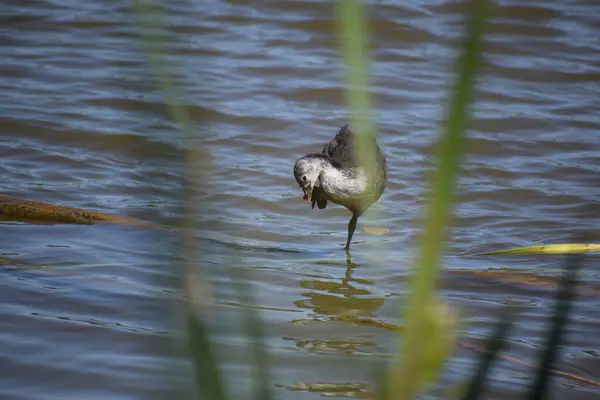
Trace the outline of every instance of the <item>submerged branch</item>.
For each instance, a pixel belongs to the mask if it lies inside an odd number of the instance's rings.
[[[30,223],[71,224],[79,224],[112,223],[145,227],[162,227],[159,225],[144,221],[116,216],[95,211],[91,211],[73,207],[61,206],[49,203],[22,199],[8,196],[0,195],[0,219],[21,221]]]

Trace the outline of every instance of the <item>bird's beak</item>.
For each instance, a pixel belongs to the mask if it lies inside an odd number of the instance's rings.
[[[307,187],[303,187],[302,189],[304,193],[303,201],[304,200],[308,200],[306,201],[311,202],[312,198],[312,187],[308,186]]]

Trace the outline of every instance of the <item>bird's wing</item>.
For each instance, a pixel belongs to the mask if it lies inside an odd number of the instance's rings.
[[[342,165],[342,167],[353,167],[357,165],[355,157],[355,134],[349,129],[348,125],[344,125],[333,139],[333,140],[324,146],[322,153],[328,156],[335,161]],[[385,159],[374,136],[369,136],[375,149],[377,162],[379,163],[381,168],[385,169]]]
[[[322,153],[343,165],[354,164],[354,145],[353,134],[347,125],[343,125],[337,135],[327,144],[323,147]]]

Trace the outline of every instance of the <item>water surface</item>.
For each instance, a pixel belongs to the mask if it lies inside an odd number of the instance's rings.
[[[233,266],[241,266],[256,296],[253,303],[263,319],[274,389],[278,398],[360,397],[371,391],[373,370],[392,357],[394,334],[375,322],[398,324],[398,307],[408,292],[406,281],[414,255],[429,171],[434,161],[434,142],[443,117],[457,46],[461,37],[466,3],[450,1],[378,2],[370,7],[371,74],[380,142],[388,158],[390,184],[375,210],[359,222],[350,266],[342,252],[349,213],[340,207],[310,210],[291,176],[294,159],[320,149],[348,119],[343,100],[343,73],[330,1],[222,1],[200,2],[173,1],[164,10],[175,40],[164,49],[193,122],[193,144],[211,156],[195,171],[205,177],[197,202],[196,263],[210,276],[212,293],[210,323],[234,398],[244,398],[249,380],[239,284],[232,280]],[[458,196],[459,201],[444,261],[443,296],[465,317],[460,342],[481,346],[505,304],[520,305],[522,314],[506,354],[533,362],[545,338],[561,257],[484,258],[471,256],[473,252],[550,242],[568,242],[585,232],[598,242],[599,178],[600,18],[594,1],[540,1],[499,1],[490,29]],[[0,156],[0,190],[4,194],[98,210],[174,226],[182,214],[186,143],[169,116],[140,42],[129,3],[112,2],[46,1],[6,2],[0,21]],[[181,349],[182,329],[176,307],[182,288],[177,261],[182,257],[176,231],[114,226],[51,226],[1,222],[1,255],[29,265],[80,267],[4,271],[0,286],[0,395],[4,399],[74,398],[98,399],[171,398],[190,388],[190,366]],[[600,285],[596,256],[588,258],[559,368],[587,379],[600,380],[599,322]],[[531,386],[534,369],[501,360],[493,373],[491,398],[516,398]],[[459,347],[431,393],[437,395],[470,377],[478,354]],[[600,395],[600,387],[563,377],[553,379],[553,397],[591,399]],[[391,231],[382,237],[363,232],[365,226],[385,226]],[[368,253],[375,245],[383,248],[377,261]],[[351,317],[370,323],[349,323]]]

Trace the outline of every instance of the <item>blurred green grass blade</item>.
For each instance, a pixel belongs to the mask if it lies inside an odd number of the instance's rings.
[[[244,321],[243,325],[246,335],[250,340],[252,349],[253,363],[252,367],[254,374],[254,398],[257,399],[271,400],[273,397],[269,380],[269,365],[267,353],[264,344],[264,334],[261,321],[252,305],[255,304],[254,299],[249,282],[252,281],[246,277],[247,273],[240,268],[231,268],[231,275],[240,285],[238,296],[240,304],[246,305],[242,311],[244,314]]]
[[[183,197],[191,196],[193,189],[198,189],[204,183],[212,168],[211,155],[209,151],[199,148],[193,136],[193,121],[180,93],[175,85],[171,71],[174,70],[163,53],[168,49],[167,43],[175,41],[169,36],[168,23],[165,19],[166,9],[162,0],[133,0],[133,7],[137,25],[144,51],[156,77],[159,88],[162,92],[170,117],[177,124],[184,143],[184,151],[186,162],[186,173],[188,180],[188,186],[184,190]],[[193,228],[194,218],[183,218],[180,224],[182,228]],[[187,212],[191,214],[193,209],[200,207],[196,201],[186,201],[185,206]],[[188,238],[184,237],[182,241],[189,242]]]
[[[133,0],[133,7],[145,53],[156,76],[158,86],[162,93],[171,118],[176,122],[181,133],[184,144],[186,163],[186,173],[189,180],[189,185],[184,192],[183,197],[191,195],[192,184],[197,183],[203,177],[198,175],[210,170],[211,163],[210,154],[195,147],[192,138],[192,120],[186,107],[175,86],[172,75],[173,67],[169,66],[166,58],[163,53],[167,47],[168,30],[164,18],[165,11],[164,2],[157,0]],[[196,317],[191,309],[187,311],[187,331],[190,356],[193,362],[195,371],[195,378],[200,398],[214,400],[227,399],[218,369],[219,363],[214,354],[208,330],[202,321]],[[195,223],[193,218],[182,218],[181,240],[183,252],[188,256],[183,258],[193,259],[194,248],[189,228],[193,228]],[[193,214],[192,209],[196,206],[194,201],[187,201],[185,205],[187,215]],[[184,262],[184,269],[187,276],[183,278],[190,280],[190,272],[195,266]]]
[[[345,67],[346,89],[344,93],[347,106],[350,111],[351,129],[355,134],[356,145],[354,155],[359,165],[363,167],[375,166],[375,148],[373,140],[375,133],[372,111],[372,98],[370,92],[368,68],[366,11],[360,0],[337,0],[336,5],[338,27],[340,38],[340,48]],[[366,167],[367,180],[372,181],[374,169]]]
[[[356,144],[354,148],[356,161],[364,170],[368,182],[374,182],[377,169],[376,136],[377,131],[373,119],[373,102],[370,90],[368,62],[369,58],[367,47],[368,42],[366,9],[360,0],[338,0],[335,4],[335,9],[337,16],[340,49],[344,63],[346,89],[344,93],[346,104],[350,112],[351,129],[355,134],[354,139]],[[370,257],[381,250],[375,249],[366,253],[365,257]],[[377,212],[377,205],[370,208],[372,214]],[[370,187],[369,195],[376,196],[376,192]],[[374,241],[370,244],[376,246],[381,245],[381,241]]]
[[[390,385],[389,382],[390,377],[388,369],[384,363],[380,365],[376,365],[374,369],[374,377],[373,381],[377,384],[375,396],[376,400],[387,400],[392,398],[389,392]]]
[[[453,311],[447,303],[432,295],[431,300],[425,309],[425,314],[422,318],[425,324],[420,336],[420,342],[423,346],[421,354],[421,368],[418,385],[423,386],[427,383],[434,381],[441,367],[454,348],[456,339],[456,332],[458,324],[458,316]]]
[[[160,88],[163,92],[167,106],[173,120],[177,122],[181,131],[184,133],[185,138],[190,138],[191,119],[187,111],[179,97],[170,72],[173,69],[169,67],[165,58],[162,54],[162,50],[165,46],[168,31],[165,28],[166,24],[162,20],[163,16],[160,10],[162,1],[156,0],[152,1],[134,0],[133,4],[143,44],[145,48],[145,52],[155,73]]]
[[[221,376],[218,367],[218,362],[215,356],[209,333],[207,328],[203,322],[191,310],[187,310],[187,333],[190,352],[194,367],[196,385],[201,399],[220,400],[227,399],[221,380]]]
[[[548,391],[548,382],[551,371],[559,349],[560,344],[576,290],[577,280],[577,274],[579,269],[583,263],[583,255],[577,254],[571,254],[567,256],[565,265],[566,270],[561,281],[560,289],[557,295],[552,321],[552,328],[550,332],[542,358],[536,379],[533,384],[530,392],[529,399],[534,400],[541,400],[545,398]]]
[[[271,400],[273,397],[269,380],[269,364],[267,355],[264,344],[264,334],[262,329],[261,320],[258,319],[257,315],[248,308],[246,311],[248,313],[246,318],[245,325],[247,336],[251,339],[252,343],[254,362],[254,371],[255,375],[254,384],[255,399]]]
[[[423,325],[420,334],[419,340],[422,347],[419,356],[419,370],[410,378],[419,380],[414,383],[415,392],[423,388],[427,383],[435,380],[441,367],[454,348],[456,341],[456,335],[458,324],[458,316],[446,303],[433,295],[424,310],[422,318]],[[388,386],[382,389],[387,393],[388,398],[392,399],[401,398],[398,392],[393,393],[392,390],[398,390],[398,386],[395,386],[393,380],[398,380],[397,370],[393,367],[388,373],[387,380]],[[401,379],[405,379],[404,375]]]
[[[421,254],[411,279],[412,291],[406,309],[404,320],[406,328],[401,342],[402,354],[401,365],[394,371],[398,379],[391,379],[391,393],[394,398],[407,399],[414,397],[422,381],[421,376],[424,370],[423,357],[429,345],[420,339],[426,324],[424,318],[425,310],[431,299],[434,291],[444,242],[444,230],[452,209],[453,191],[464,144],[464,134],[470,114],[470,105],[473,95],[477,69],[479,65],[483,46],[482,38],[488,12],[488,2],[484,0],[472,0],[469,8],[472,12],[467,27],[467,35],[457,67],[458,78],[450,104],[445,130],[440,145],[440,160],[433,184],[433,191],[425,221],[425,231],[421,241]]]
[[[365,16],[365,10],[360,0],[340,0],[336,3],[337,19],[339,23],[340,45],[346,71],[345,77],[347,86],[346,99],[348,107],[352,113],[350,117],[359,139],[363,140],[374,133],[372,117],[372,100],[369,90],[367,44],[367,33]]]
[[[523,247],[480,253],[475,255],[508,255],[531,254],[561,254],[580,253],[600,251],[600,244],[570,243],[572,244],[552,244]]]
[[[501,352],[506,345],[506,341],[514,322],[516,313],[510,309],[506,309],[501,319],[497,324],[494,333],[488,342],[484,352],[479,362],[476,373],[471,381],[465,394],[462,400],[475,400],[480,398],[484,393],[484,385],[492,365],[496,358],[497,354]]]

